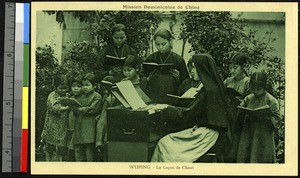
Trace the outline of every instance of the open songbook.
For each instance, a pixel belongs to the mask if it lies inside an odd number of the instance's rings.
[[[144,62],[143,65],[143,70],[145,74],[149,74],[150,73],[154,70],[157,70],[162,72],[166,72],[172,70],[170,69],[174,69],[174,64],[169,63],[165,64],[160,64],[152,62]]]
[[[174,105],[181,106],[187,106],[195,97],[195,96],[200,90],[203,86],[202,82],[198,87],[192,87],[183,94],[180,96],[169,94],[166,95],[172,98],[174,98],[175,101],[174,102],[173,101]]]
[[[239,110],[248,115],[257,116],[255,117],[266,116],[270,116],[274,115],[269,106],[267,105],[254,109],[252,109],[240,106],[237,107]]]
[[[155,104],[151,104],[151,100],[141,89],[138,84],[134,84],[129,80],[125,81],[119,82],[115,84],[105,81],[102,81],[102,85],[103,83],[109,91],[119,100],[124,107],[128,108],[132,108],[132,110],[150,110],[154,105]],[[151,114],[153,113],[148,113]]]
[[[125,62],[125,57],[123,57],[119,58],[114,56],[108,55],[106,55],[107,60],[106,61],[107,64],[111,66],[117,66],[115,65],[122,66],[123,66]]]
[[[81,105],[77,100],[73,98],[64,97],[60,99],[59,102],[61,105],[72,107],[81,107]]]

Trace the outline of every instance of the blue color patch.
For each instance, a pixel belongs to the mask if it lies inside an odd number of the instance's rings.
[[[24,43],[28,43],[27,44],[29,43],[29,27],[30,11],[30,4],[28,3],[24,3]]]

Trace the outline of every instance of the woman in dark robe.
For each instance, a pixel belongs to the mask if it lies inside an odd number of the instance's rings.
[[[111,58],[115,58],[121,60],[126,60],[124,59],[128,57],[128,55],[132,55],[136,57],[136,58],[140,60],[137,53],[132,47],[127,44],[126,43],[126,32],[125,34],[126,29],[125,25],[121,24],[115,24],[112,28],[111,32],[112,36],[112,43],[107,45],[104,49],[100,51],[99,56],[96,62],[95,69],[96,69],[95,74],[98,78],[99,82],[103,79],[105,78],[105,80],[114,83],[121,81],[125,76],[123,74],[122,69],[122,65],[118,64],[113,65],[115,64],[109,61],[115,60]]]
[[[183,58],[176,53],[172,51],[172,43],[173,37],[170,31],[165,29],[161,29],[155,33],[154,38],[155,45],[158,51],[151,54],[146,58],[145,62],[153,62],[159,64],[174,64],[174,69],[167,71],[155,71],[150,74],[147,79],[148,83],[147,82],[147,86],[149,96],[154,102],[159,103],[171,103],[172,100],[165,94],[177,94],[178,88],[182,81],[189,78],[188,72]]]
[[[158,110],[162,110],[162,114],[173,122],[181,122],[192,121],[196,124],[193,128],[189,128],[179,132],[169,134],[162,138],[157,145],[151,160],[153,162],[193,162],[198,159],[213,147],[217,145],[219,146],[217,154],[224,154],[229,149],[227,145],[231,136],[231,126],[230,126],[232,115],[230,110],[228,98],[226,93],[224,85],[217,71],[215,62],[209,54],[201,54],[199,55],[194,55],[192,59],[195,75],[199,75],[201,81],[203,86],[197,94],[195,100],[186,108],[176,107],[165,104],[159,104],[153,109]]]

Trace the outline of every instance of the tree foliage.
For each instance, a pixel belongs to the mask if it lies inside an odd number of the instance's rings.
[[[190,51],[193,51],[197,53],[208,53],[212,55],[216,62],[216,63],[220,70],[221,76],[225,79],[229,74],[228,66],[229,64],[229,60],[232,54],[237,51],[243,52],[249,56],[250,58],[248,62],[248,73],[250,74],[256,70],[262,70],[268,74],[267,91],[269,92],[279,100],[284,100],[285,80],[284,60],[272,54],[277,50],[269,45],[277,40],[272,36],[272,32],[267,31],[262,38],[258,38],[255,31],[250,29],[246,30],[247,26],[242,18],[240,13],[237,19],[233,19],[231,13],[227,12],[205,12],[192,11],[188,12],[182,12],[183,20],[181,27],[182,31],[179,38],[190,43],[192,47]],[[280,129],[276,131],[275,142],[276,140],[276,150],[278,161],[280,163],[284,162],[284,118],[282,118]],[[282,107],[284,107],[284,102],[282,102]]]
[[[46,102],[46,98],[50,92],[54,90],[52,83],[54,74],[61,72],[66,72],[69,76],[73,76],[87,72],[92,72],[91,69],[94,64],[100,49],[104,47],[107,43],[111,42],[111,29],[114,24],[119,23],[123,23],[127,28],[127,43],[135,49],[142,58],[146,57],[150,45],[151,37],[156,30],[161,20],[159,12],[147,11],[138,12],[132,11],[45,11],[50,15],[56,15],[56,20],[62,28],[67,28],[64,15],[69,14],[87,24],[86,31],[93,37],[94,41],[83,41],[79,42],[75,41],[71,42],[71,47],[60,66],[54,56],[53,50],[50,46],[38,47],[36,53],[36,58],[37,62],[36,67],[37,104],[40,106],[45,106]],[[241,16],[234,20],[229,12],[210,12],[188,11],[179,13],[184,18],[181,27],[181,33],[179,37],[184,42],[190,43],[192,47],[190,52],[203,53],[208,53],[212,55],[216,62],[220,70],[221,76],[225,79],[229,74],[228,67],[230,58],[233,52],[238,51],[242,51],[249,55],[250,59],[248,62],[248,73],[250,74],[256,70],[263,70],[270,76],[268,80],[268,91],[280,100],[284,100],[285,82],[285,73],[284,60],[273,55],[276,50],[271,45],[276,39],[272,37],[272,32],[266,32],[264,36],[259,39],[255,31],[248,29]],[[280,128],[276,132],[275,137],[277,158],[279,163],[284,163],[284,118],[283,116]],[[43,121],[46,107],[40,107],[42,109],[37,112],[37,121]],[[285,102],[282,102],[283,107]]]
[[[46,11],[44,12],[50,15],[56,15],[56,20],[62,28],[67,28],[67,25],[65,21],[65,14],[72,14],[73,17],[78,19],[82,22],[84,22],[88,24],[87,30],[91,36],[95,38],[95,41],[89,43],[94,43],[101,48],[111,41],[111,29],[114,24],[119,23],[123,23],[126,27],[127,43],[135,49],[136,49],[140,57],[144,58],[147,54],[149,47],[151,36],[157,28],[161,20],[160,13],[153,11]]]

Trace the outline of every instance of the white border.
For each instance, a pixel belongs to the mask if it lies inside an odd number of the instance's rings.
[[[298,79],[298,56],[298,28],[297,3],[251,3],[245,2],[241,3],[233,2],[31,2],[31,43],[31,113],[31,172],[34,174],[100,174],[123,175],[297,175],[298,173],[298,127],[298,113],[297,109],[298,103]],[[35,70],[36,26],[36,11],[45,10],[124,10],[122,5],[168,5],[181,6],[185,7],[185,5],[199,6],[200,11],[227,11],[260,12],[286,12],[286,46],[285,54],[286,64],[286,90],[285,129],[285,164],[251,164],[207,163],[114,163],[103,163],[101,162],[87,163],[51,162],[35,162],[35,156],[34,152],[35,144]],[[128,165],[150,165],[151,169],[130,169]],[[157,169],[156,166],[175,167],[180,166],[180,170]],[[182,166],[193,167],[193,169],[182,169]],[[184,7],[182,11],[187,11]]]

